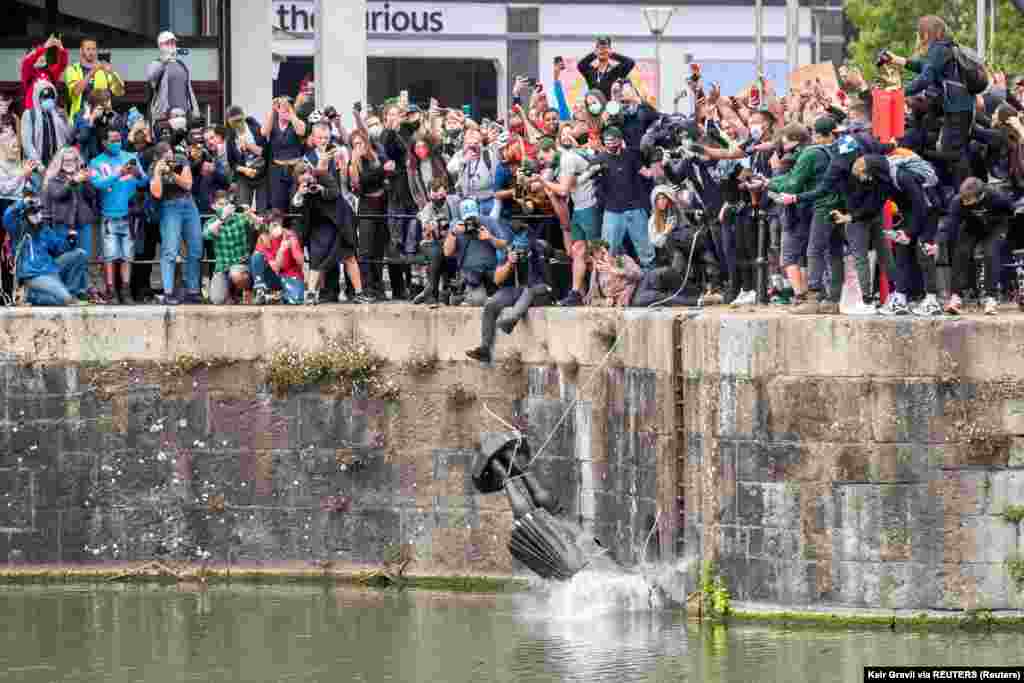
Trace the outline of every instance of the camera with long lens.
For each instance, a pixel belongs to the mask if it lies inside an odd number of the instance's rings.
[[[481,227],[478,217],[469,217],[465,219],[465,228],[464,233],[467,238],[477,239],[480,233]]]
[[[161,179],[164,184],[174,183],[174,175],[180,175],[184,172],[185,168],[189,167],[189,160],[187,156],[180,152],[176,152],[172,160],[168,163],[169,170],[163,173]]]

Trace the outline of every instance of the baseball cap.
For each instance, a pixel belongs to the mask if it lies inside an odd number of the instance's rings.
[[[226,119],[229,121],[235,119],[239,119],[244,118],[244,111],[241,106],[237,105],[233,105],[227,110]]]
[[[473,199],[465,199],[460,204],[460,214],[462,219],[465,220],[469,218],[479,218],[480,216],[479,207],[477,201]]]
[[[157,39],[158,45],[168,42],[172,41],[176,41],[176,36],[172,32],[168,31],[164,31],[159,34]]]
[[[623,135],[622,131],[618,127],[610,126],[602,131],[602,138],[613,138],[622,139]]]
[[[830,135],[838,128],[836,121],[830,116],[822,116],[815,121],[814,126],[814,132],[819,135]]]
[[[597,38],[596,42],[597,46],[611,47],[611,41],[610,37],[606,35],[602,35]]]

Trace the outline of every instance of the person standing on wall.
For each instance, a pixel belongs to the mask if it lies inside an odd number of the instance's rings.
[[[146,77],[150,107],[150,118],[153,122],[173,109],[180,109],[193,118],[198,117],[201,112],[192,87],[190,72],[184,62],[178,58],[177,43],[175,35],[167,30],[158,35],[158,44],[160,51],[160,57],[149,64],[146,69]]]
[[[70,94],[69,120],[74,121],[82,105],[83,99],[87,99],[93,90],[106,90],[116,97],[124,96],[124,82],[108,61],[99,61],[97,42],[94,38],[83,38],[80,44],[80,61],[68,67],[64,73],[64,80]]]
[[[596,42],[595,50],[584,57],[578,63],[577,68],[586,81],[589,89],[598,89],[604,94],[606,99],[610,101],[612,87],[615,82],[621,79],[627,79],[635,66],[635,61],[627,56],[612,52],[610,36],[600,36]]]

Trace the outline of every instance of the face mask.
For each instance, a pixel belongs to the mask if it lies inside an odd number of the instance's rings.
[[[382,126],[378,124],[379,125],[370,126],[368,129],[371,137],[376,138],[380,136],[382,132]]]
[[[40,224],[42,220],[42,216],[41,212],[36,212],[34,213],[27,214],[26,218],[30,224],[35,225]]]
[[[415,150],[415,153],[418,159],[422,160],[426,160],[430,156],[430,152],[428,148],[418,146]]]
[[[597,116],[601,114],[604,108],[599,102],[594,102],[588,105],[588,110],[592,115]]]
[[[161,57],[165,60],[175,59],[177,55],[177,50],[176,46],[160,46]]]
[[[606,148],[611,152],[617,152],[621,146],[622,141],[616,138],[614,139],[605,139],[604,142]]]
[[[589,134],[585,133],[576,137],[576,142],[580,145],[586,145],[589,141]]]
[[[174,117],[170,118],[168,122],[171,128],[176,131],[180,131],[185,130],[186,124],[186,117]]]
[[[759,141],[761,139],[763,132],[763,127],[759,125],[750,125],[750,138],[755,141]]]
[[[76,161],[72,160],[73,161],[63,161],[61,167],[63,171],[70,174],[76,172],[78,168],[78,165]]]
[[[621,106],[618,102],[612,101],[606,105],[605,110],[608,114],[608,115],[613,117],[619,115],[621,111]]]
[[[119,155],[122,150],[122,142],[112,142],[107,145],[109,152],[113,155]]]
[[[52,99],[43,99],[41,102],[42,111],[51,112],[55,109],[56,105],[56,100],[51,98]]]

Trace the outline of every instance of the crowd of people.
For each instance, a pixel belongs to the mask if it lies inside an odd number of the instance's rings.
[[[561,80],[566,65],[556,58],[550,95],[536,78],[516,77],[511,110],[492,120],[430,100],[414,103],[405,91],[377,107],[352,106],[350,127],[335,106],[316,108],[311,85],[304,85],[296,98],[276,97],[264,113],[229,107],[222,126],[203,121],[173,34],[159,35],[160,56],[147,69],[149,103],[144,112],[119,106],[125,84],[93,40],[82,40],[75,64],[55,36],[28,51],[22,62],[23,99],[0,102],[0,205],[6,230],[4,297],[43,306],[91,303],[370,303],[384,300],[483,307],[483,339],[470,356],[488,360],[497,328],[510,332],[531,306],[774,305],[796,314],[837,314],[847,268],[855,274],[862,299],[843,309],[850,315],[957,315],[973,299],[990,315],[1023,293],[1012,265],[1024,182],[1023,82],[986,68],[950,40],[942,18],[922,17],[916,55],[879,54],[879,65],[907,71],[905,134],[882,141],[872,133],[872,88],[856,68],[840,68],[841,91],[830,94],[817,84],[779,96],[763,78],[733,97],[704,82],[696,64],[688,83],[695,113],[669,115],[642,98],[630,77],[635,64],[602,36],[577,66],[589,86],[580,102],[568,102]],[[105,288],[89,288],[87,270],[94,259],[102,260]],[[150,290],[151,264],[159,261],[161,289]],[[892,295],[880,301],[878,277],[891,281]],[[883,224],[886,204],[896,205],[894,225]],[[212,262],[211,277],[203,279],[202,262]]]

